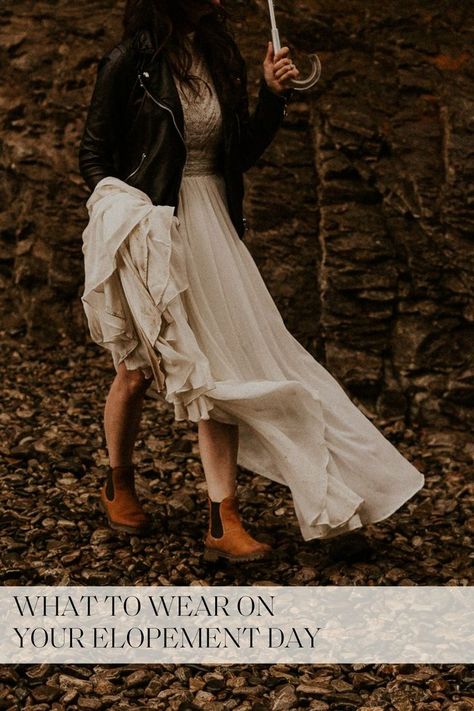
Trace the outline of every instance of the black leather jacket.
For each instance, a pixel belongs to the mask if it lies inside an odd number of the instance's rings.
[[[107,176],[115,176],[145,192],[154,204],[173,205],[177,211],[182,173],[186,158],[183,111],[175,83],[164,53],[154,53],[149,33],[142,31],[133,38],[120,43],[100,60],[94,89],[79,150],[79,164],[81,174],[91,191],[100,180]],[[240,70],[230,77],[236,90],[231,92],[232,98],[224,101],[223,94],[215,83],[223,118],[223,138],[219,165],[225,181],[229,214],[238,234],[242,239],[247,228],[242,206],[244,191],[243,173],[254,165],[272,140],[286,114],[286,106],[294,91],[289,89],[280,95],[270,91],[262,75],[257,106],[249,116],[246,64],[239,52]]]

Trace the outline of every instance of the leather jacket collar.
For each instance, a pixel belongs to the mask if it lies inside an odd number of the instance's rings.
[[[133,50],[137,56],[138,78],[140,84],[151,99],[169,108],[172,112],[176,126],[184,141],[184,118],[181,103],[171,70],[165,54],[154,50],[150,34],[147,30],[141,30],[135,37],[132,43]]]
[[[154,55],[154,48],[150,33],[147,29],[143,29],[138,31],[132,41],[132,46],[136,52],[145,55]]]
[[[160,105],[165,105],[171,112],[176,127],[184,142],[184,118],[182,106],[170,66],[165,53],[155,51],[150,32],[144,29],[138,32],[132,40],[132,47],[137,59],[137,64],[139,72],[138,79],[142,88],[146,91],[150,98]],[[227,106],[216,77],[211,73],[224,117],[227,117],[231,108]],[[223,124],[224,132],[224,140],[227,145],[228,138],[225,130],[230,124],[225,119]]]

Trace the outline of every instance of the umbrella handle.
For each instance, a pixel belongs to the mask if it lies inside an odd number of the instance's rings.
[[[301,91],[307,90],[313,87],[318,81],[321,75],[321,63],[317,54],[313,53],[308,55],[311,61],[311,70],[309,75],[304,79],[292,79],[290,83],[291,88]],[[279,32],[276,23],[273,1],[272,0],[268,0],[269,11],[270,15],[272,40],[273,47],[275,54],[281,47]]]

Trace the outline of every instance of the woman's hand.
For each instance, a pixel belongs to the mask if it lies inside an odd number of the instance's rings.
[[[286,45],[279,50],[274,54],[273,45],[270,40],[267,49],[267,53],[263,63],[264,77],[267,85],[274,93],[281,94],[284,90],[289,89],[291,80],[297,78],[300,72],[295,66],[289,56],[289,49]]]

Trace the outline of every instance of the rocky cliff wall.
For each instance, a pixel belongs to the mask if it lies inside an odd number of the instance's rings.
[[[303,74],[306,67],[304,53],[317,49],[323,63],[323,77],[311,92],[298,94],[275,141],[246,179],[245,210],[251,229],[246,240],[291,332],[348,388],[382,418],[399,418],[438,427],[467,427],[472,423],[474,303],[472,299],[473,269],[473,28],[471,3],[374,1],[280,0],[277,13],[283,44],[288,42]],[[4,327],[33,341],[54,340],[64,331],[78,339],[88,337],[80,303],[82,272],[81,234],[86,222],[85,201],[89,195],[78,173],[77,151],[98,58],[115,43],[123,4],[107,0],[93,3],[41,2],[3,0],[0,10],[0,60],[3,82],[0,98],[1,151],[0,160],[0,269]],[[236,35],[249,67],[249,91],[255,99],[268,31],[266,0],[226,3],[234,11]]]

